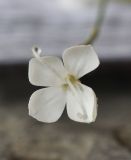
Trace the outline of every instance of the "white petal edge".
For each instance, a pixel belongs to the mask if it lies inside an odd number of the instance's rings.
[[[78,45],[80,46],[76,46],[66,49],[63,54],[63,60],[65,68],[70,72],[70,73],[75,74],[76,77],[79,78],[92,71],[98,67],[100,63],[97,55],[95,51],[91,45]]]
[[[75,97],[72,91],[70,90],[68,91],[67,96],[67,113],[70,119],[71,119],[78,122],[89,123],[94,122],[97,116],[97,100],[96,96],[94,92],[90,87],[80,84],[80,86],[76,88],[77,95]],[[85,113],[84,114],[86,113],[87,118],[83,118],[79,115],[81,114]],[[84,107],[85,112],[84,113],[82,107]]]
[[[64,79],[66,75],[66,71],[60,58],[52,56],[46,56],[44,57],[39,58],[41,59],[33,58],[31,59],[29,63],[29,80],[31,84],[38,86],[55,86],[60,85],[64,83]]]
[[[33,93],[29,101],[28,110],[29,108],[29,115],[33,117],[39,121],[49,123],[55,122],[59,119],[62,114],[65,107],[65,94],[61,87],[51,87],[47,88],[41,89]]]

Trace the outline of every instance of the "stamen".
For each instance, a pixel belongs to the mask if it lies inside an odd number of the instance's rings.
[[[63,84],[62,87],[64,91],[67,91],[68,87],[68,84]]]
[[[71,90],[75,97],[76,95],[77,97],[77,93],[76,90],[74,86],[70,80],[70,77],[67,77],[66,81]]]
[[[78,81],[76,77],[72,75],[69,74],[68,77],[69,81],[73,84],[74,84]]]

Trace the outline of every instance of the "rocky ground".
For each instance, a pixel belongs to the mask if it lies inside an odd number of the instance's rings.
[[[96,122],[90,125],[77,123],[72,121],[67,118],[66,113],[64,115],[57,123],[49,124],[44,124],[37,121],[28,116],[27,112],[27,103],[21,102],[9,103],[5,102],[0,105],[0,160],[88,160],[131,160],[131,124],[130,126],[131,118],[131,102],[129,93],[112,93],[106,94],[100,92],[99,97],[99,114]]]

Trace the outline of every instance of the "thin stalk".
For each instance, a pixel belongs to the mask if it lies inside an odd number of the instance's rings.
[[[84,45],[92,44],[97,38],[100,32],[101,28],[102,25],[105,17],[105,14],[107,6],[108,0],[100,0],[99,5],[98,3],[98,8],[96,20],[94,26],[90,35],[84,43]]]

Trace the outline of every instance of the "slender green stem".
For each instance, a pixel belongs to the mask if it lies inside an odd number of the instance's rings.
[[[109,0],[100,0],[99,4],[98,5],[98,11],[96,19],[94,26],[90,35],[84,43],[84,45],[92,44],[96,39],[98,36],[100,32],[102,24],[103,24],[104,16],[105,18],[105,13],[108,1]]]

